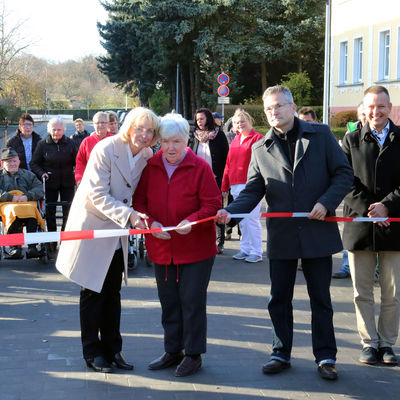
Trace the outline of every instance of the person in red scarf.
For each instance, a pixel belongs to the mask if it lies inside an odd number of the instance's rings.
[[[205,160],[211,167],[215,177],[218,187],[221,188],[222,179],[229,147],[227,139],[222,129],[216,125],[212,112],[206,108],[199,108],[194,115],[194,126],[195,124],[194,138],[190,146],[195,154]],[[224,249],[225,233],[225,224],[217,224],[217,243],[218,253],[222,254]]]

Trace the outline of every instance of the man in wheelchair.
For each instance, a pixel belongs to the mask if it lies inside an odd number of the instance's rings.
[[[27,232],[36,232],[38,223],[44,230],[44,222],[37,208],[37,200],[43,198],[43,190],[41,182],[37,179],[34,173],[24,169],[19,169],[20,161],[17,153],[13,148],[5,147],[1,152],[0,187],[0,212],[3,224],[4,230],[7,234],[17,233],[21,233],[24,225]],[[23,258],[22,250],[21,246],[10,246],[9,254],[4,257],[7,259],[19,259]],[[30,244],[26,253],[27,258],[33,258],[40,257],[40,253],[35,244]]]

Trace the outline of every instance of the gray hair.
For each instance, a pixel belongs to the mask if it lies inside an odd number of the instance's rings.
[[[263,95],[262,99],[264,102],[267,97],[272,95],[275,94],[283,93],[285,97],[287,102],[291,104],[294,104],[294,100],[291,92],[289,88],[285,86],[281,85],[275,85],[277,86],[272,86],[266,89]]]
[[[119,121],[118,114],[111,110],[106,112],[108,116],[108,121],[110,122],[114,122],[115,120],[118,124]]]
[[[108,123],[109,119],[107,112],[99,111],[95,113],[93,117],[93,123],[94,121],[94,120],[99,118],[103,116]]]
[[[66,127],[63,117],[58,116],[57,117],[51,118],[48,123],[47,126],[47,131],[50,135],[52,129],[54,125],[59,123],[62,124],[64,132]]]
[[[166,139],[170,138],[174,136],[178,136],[185,141],[188,142],[190,129],[188,121],[179,114],[169,113],[161,118],[160,127],[160,133],[161,139]]]

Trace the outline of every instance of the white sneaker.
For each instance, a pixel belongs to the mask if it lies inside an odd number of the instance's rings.
[[[245,261],[250,263],[254,263],[261,262],[263,260],[262,257],[263,256],[259,256],[255,254],[251,254],[245,258]]]
[[[243,251],[242,250],[240,251],[232,257],[234,258],[232,259],[239,260],[243,260],[250,256],[249,255]]]

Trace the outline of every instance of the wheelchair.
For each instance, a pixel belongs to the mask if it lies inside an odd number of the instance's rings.
[[[33,259],[37,259],[44,264],[49,263],[48,248],[45,243],[38,243],[36,246],[38,250],[38,257],[29,257]],[[44,230],[37,222],[37,228],[36,232],[46,232],[46,221],[44,213],[44,200],[42,199],[37,201],[37,207],[42,218],[44,222]],[[3,258],[5,253],[8,254],[7,249],[6,251],[5,247],[0,246],[0,260]],[[0,233],[5,236],[5,230],[2,219],[0,219]],[[25,258],[24,254],[21,259]],[[18,258],[14,259],[18,261]]]
[[[153,266],[153,263],[147,258],[147,254],[145,248],[145,234],[139,235],[129,235],[128,240],[128,270],[134,271],[138,266],[140,259],[141,261],[145,260],[145,264],[149,267]]]

